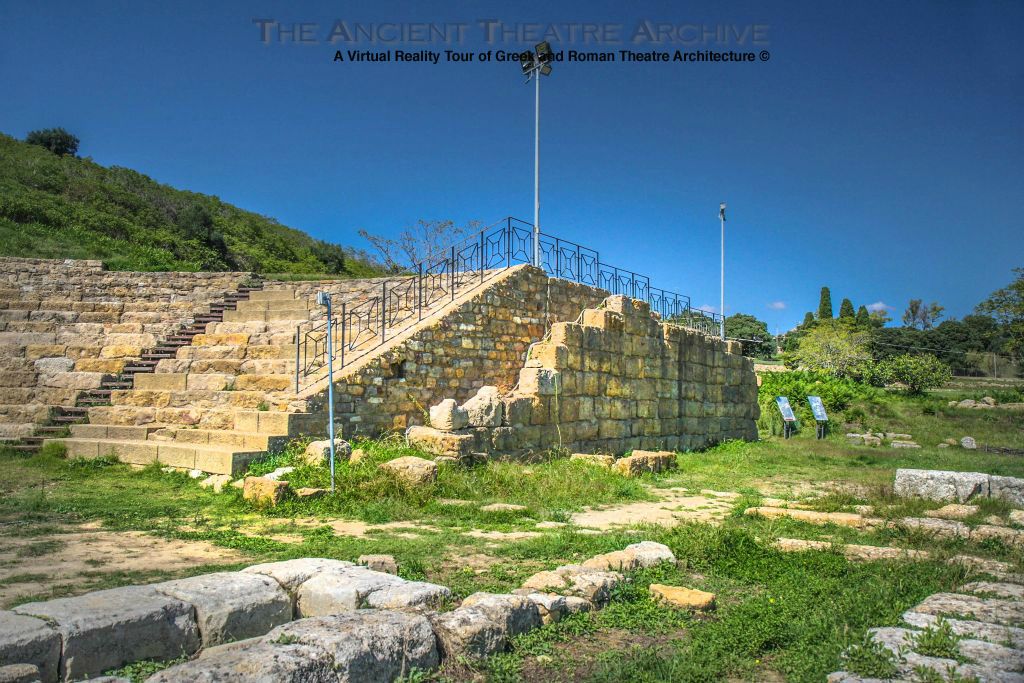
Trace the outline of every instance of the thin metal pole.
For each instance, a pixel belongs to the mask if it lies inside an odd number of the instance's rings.
[[[330,454],[330,469],[331,491],[335,493],[335,422],[334,417],[335,413],[334,396],[333,367],[334,352],[332,331],[333,325],[332,308],[329,294],[326,298],[327,312],[327,335],[328,357],[328,399]]]
[[[539,191],[539,134],[540,106],[539,102],[540,94],[540,77],[539,66],[534,69],[533,75],[535,82],[535,185],[534,218],[534,265],[539,268],[541,264],[540,252]]]
[[[722,340],[726,340],[725,323],[725,286],[724,282],[725,248],[725,217],[724,210],[720,212],[721,230],[721,279],[720,302],[721,326],[720,331]]]
[[[300,355],[300,335],[301,325],[297,325],[296,328],[295,355],[295,390],[297,395],[299,392],[299,377]]]

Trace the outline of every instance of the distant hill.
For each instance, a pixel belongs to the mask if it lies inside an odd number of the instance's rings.
[[[336,274],[345,278],[376,275],[379,270],[351,250],[316,239],[303,232],[285,226],[268,217],[245,211],[212,196],[175,189],[128,168],[115,167],[105,168],[87,159],[55,155],[46,149],[0,134],[0,255],[45,258],[102,259],[110,269],[151,271],[242,270],[286,274]]]

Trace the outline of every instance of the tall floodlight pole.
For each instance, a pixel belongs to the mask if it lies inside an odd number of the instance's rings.
[[[535,140],[534,153],[535,169],[533,247],[533,264],[537,267],[541,267],[540,228],[539,209],[540,204],[539,195],[539,142],[540,108],[539,100],[540,96],[540,75],[546,76],[550,75],[552,68],[550,63],[554,57],[548,42],[541,42],[535,46],[535,52],[525,51],[521,57],[521,66],[523,74],[527,76],[527,83],[532,78],[535,82]]]
[[[330,294],[325,291],[317,292],[316,304],[327,307],[327,344],[328,386],[328,412],[329,420],[328,429],[330,445],[330,481],[332,494],[335,490],[335,426],[334,413],[333,372],[334,349],[333,344],[333,322],[331,300]]]
[[[720,210],[719,214],[721,227],[721,267],[720,272],[721,276],[720,291],[720,306],[721,322],[720,332],[723,342],[726,338],[725,325],[725,280],[724,276],[725,258],[724,254],[725,250],[725,224],[726,218],[725,214],[726,208],[726,203],[722,202],[720,205]]]

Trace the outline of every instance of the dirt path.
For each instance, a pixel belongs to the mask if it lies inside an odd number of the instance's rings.
[[[145,574],[155,576],[176,574],[193,567],[214,564],[227,564],[244,561],[246,556],[236,551],[219,547],[207,542],[166,539],[139,532],[119,532],[102,530],[98,523],[68,526],[36,535],[0,536],[0,607],[13,605],[33,597],[75,594],[95,588],[126,574]]]
[[[660,500],[590,508],[572,516],[573,523],[581,527],[604,530],[617,526],[648,524],[671,526],[690,521],[711,522],[720,521],[731,511],[733,502],[740,494],[728,492],[703,491],[699,494],[693,494],[682,488],[652,489],[653,494],[660,496]]]

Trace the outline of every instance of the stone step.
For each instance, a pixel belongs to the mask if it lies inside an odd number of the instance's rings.
[[[311,300],[307,299],[295,300],[282,300],[252,300],[239,302],[236,306],[236,313],[246,312],[275,311],[307,311],[316,307],[315,303]]]
[[[249,301],[289,300],[295,300],[296,296],[294,289],[285,289],[267,290],[262,290],[249,292]]]
[[[179,428],[168,428],[151,433],[148,438],[151,441],[183,443],[188,444],[233,447],[249,450],[278,450],[284,448],[292,437],[265,433],[228,430],[218,430]]]
[[[262,311],[226,311],[223,318],[224,322],[277,321],[294,321],[297,323],[308,320],[311,316],[311,311],[307,309],[303,308],[301,309],[293,309]]]
[[[227,407],[241,409],[255,409],[266,400],[266,391],[237,390],[233,391],[201,390],[143,390],[115,390],[111,396],[111,404],[115,406],[170,408],[193,408],[202,409],[214,407]],[[138,376],[135,381],[144,381],[142,376]]]
[[[143,441],[147,440],[150,434],[162,427],[150,425],[144,426],[124,426],[93,424],[77,424],[70,427],[70,431],[73,438],[86,439],[136,440]]]
[[[238,431],[264,433],[276,435],[287,435],[291,437],[306,435],[318,436],[327,433],[327,417],[325,413],[291,413],[276,411],[236,411],[233,416],[234,429]]]
[[[157,373],[136,377],[134,389],[142,391],[284,391],[294,386],[294,374],[269,374],[263,375],[249,374],[191,373]]]
[[[147,465],[156,462],[168,466],[195,469],[214,474],[227,474],[235,476],[244,472],[252,461],[265,455],[264,451],[239,449],[228,446],[216,446],[152,441],[101,439],[68,438],[64,439],[47,439],[44,443],[63,443],[67,450],[68,457],[78,457],[91,458],[112,455],[129,464]]]

